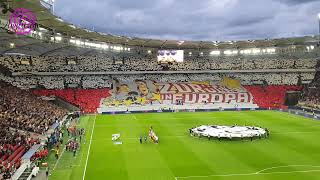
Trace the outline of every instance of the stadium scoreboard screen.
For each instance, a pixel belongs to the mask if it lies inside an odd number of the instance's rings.
[[[184,51],[182,50],[159,50],[158,53],[157,58],[158,62],[166,63],[173,62],[183,62],[184,60]]]

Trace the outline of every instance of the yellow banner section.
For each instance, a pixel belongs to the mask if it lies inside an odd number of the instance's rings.
[[[237,89],[241,88],[241,84],[239,80],[233,79],[226,77],[225,76],[221,82],[220,81],[220,85],[221,85],[228,88],[233,89]]]

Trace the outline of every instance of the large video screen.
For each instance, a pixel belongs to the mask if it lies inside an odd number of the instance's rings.
[[[157,55],[158,62],[183,62],[184,60],[184,51],[182,50],[159,50],[158,53],[158,57]]]

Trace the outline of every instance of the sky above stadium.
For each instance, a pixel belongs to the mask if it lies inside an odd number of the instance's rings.
[[[153,38],[158,39],[191,40],[201,40],[216,41],[258,39],[288,37],[318,34],[318,23],[317,14],[320,13],[320,0],[159,0],[157,1],[149,0],[55,0],[55,14],[64,20],[79,26],[100,32],[133,37]]]

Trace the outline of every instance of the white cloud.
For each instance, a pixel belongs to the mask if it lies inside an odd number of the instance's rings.
[[[297,0],[194,0],[163,0],[159,1],[141,0],[134,1],[124,0],[119,1],[109,0],[76,0],[65,0],[61,1],[56,1],[56,8],[58,16],[77,25],[89,28],[95,27],[99,31],[115,34],[162,39],[193,40],[229,40],[265,38],[311,34],[317,34],[316,16],[320,6],[320,1],[308,0],[304,4]]]

